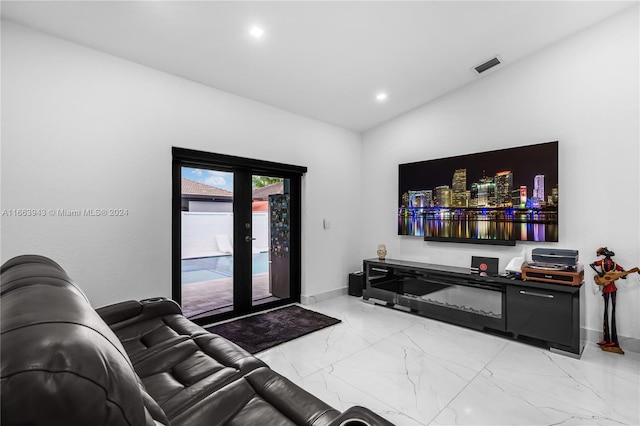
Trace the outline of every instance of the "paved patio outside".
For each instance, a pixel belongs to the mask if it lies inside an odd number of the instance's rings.
[[[196,319],[233,310],[233,278],[218,279],[191,283],[182,285],[182,307],[184,315],[190,319]],[[273,296],[269,291],[269,273],[253,274],[253,285],[252,298],[254,305],[279,300],[279,298]]]

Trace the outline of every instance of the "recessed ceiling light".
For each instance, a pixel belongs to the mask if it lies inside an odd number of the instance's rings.
[[[253,26],[249,32],[251,36],[252,36],[259,39],[260,38],[263,36],[264,32],[265,31],[261,28],[257,26]]]
[[[381,92],[376,95],[376,99],[378,102],[382,102],[386,101],[388,97],[387,93]]]

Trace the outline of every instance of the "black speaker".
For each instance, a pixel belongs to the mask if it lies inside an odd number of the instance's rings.
[[[350,273],[349,275],[348,294],[352,296],[361,297],[363,293],[364,281],[364,274],[361,272],[354,273]]]

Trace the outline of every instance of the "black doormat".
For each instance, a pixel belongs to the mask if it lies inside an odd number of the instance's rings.
[[[313,332],[341,322],[340,320],[297,306],[290,306],[283,308],[217,325],[206,328],[210,332],[220,335],[237,344],[249,352],[253,354]]]

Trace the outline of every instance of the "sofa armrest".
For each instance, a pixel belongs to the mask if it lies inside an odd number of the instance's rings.
[[[154,298],[144,299],[140,301],[143,307],[143,315],[150,317],[154,317],[177,314],[182,315],[183,313],[181,307],[174,300],[163,297],[156,297]]]
[[[181,308],[175,301],[162,297],[144,299],[140,301],[130,300],[98,308],[96,311],[108,325],[112,325],[143,315],[146,317],[155,317],[174,314],[182,314]]]
[[[348,409],[330,423],[330,426],[394,426],[393,424],[365,407],[355,406]]]
[[[142,310],[142,306],[140,302],[131,300],[101,307],[96,309],[96,311],[105,322],[109,325],[117,323],[136,316],[140,314]]]

